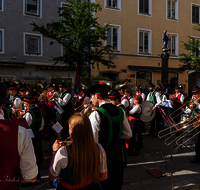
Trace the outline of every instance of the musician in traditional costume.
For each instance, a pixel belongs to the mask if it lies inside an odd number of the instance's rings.
[[[130,110],[129,119],[129,123],[131,127],[132,132],[132,136],[129,140],[129,148],[131,151],[131,155],[136,156],[140,155],[139,154],[139,151],[143,148],[142,137],[141,124],[142,120],[141,122],[140,118],[142,114],[142,107],[141,105],[142,101],[142,97],[140,95],[136,95],[134,98],[134,105],[132,109]]]
[[[44,124],[44,121],[42,116],[42,112],[39,108],[35,106],[35,100],[33,95],[31,94],[27,94],[24,98],[24,105],[26,108],[26,112],[24,116],[24,117],[26,120],[30,129],[32,129],[33,135],[34,133],[34,138],[32,138],[33,145],[36,157],[36,161],[38,166],[38,176],[37,180],[39,180],[41,179],[40,170],[40,163],[41,165],[43,161],[42,142],[40,132],[43,128]]]
[[[83,104],[83,102],[87,100],[88,98],[89,100],[89,97],[85,95],[84,90],[86,89],[82,86],[79,86],[77,89],[76,93],[73,98],[73,99],[75,102],[74,108],[76,108]],[[79,109],[75,110],[77,111],[81,111],[83,109],[81,108]]]
[[[74,111],[72,103],[71,93],[70,95],[68,91],[67,93],[67,86],[63,81],[59,86],[59,95],[55,95],[55,99],[56,101],[61,107],[64,111],[64,113],[60,114],[57,111],[56,116],[57,121],[61,124],[62,128],[63,126],[62,133],[62,139],[66,139],[69,135],[69,127],[67,122],[70,116],[73,115]]]
[[[32,143],[31,138],[28,132],[24,127],[13,125],[5,125],[2,120],[0,123],[0,146],[1,152],[0,161],[1,165],[0,176],[0,189],[2,190],[7,189],[20,190],[19,184],[20,180],[23,183],[27,183],[27,180],[29,180],[29,183],[34,183],[37,177],[38,169],[36,164],[36,160]],[[7,94],[6,84],[0,81],[0,112],[2,105],[9,104],[9,102],[6,98]],[[19,178],[19,168],[21,173],[21,178]],[[0,119],[4,119],[2,115],[0,114]]]
[[[176,86],[175,89],[175,93],[172,98],[169,99],[173,102],[174,113],[171,117],[174,119],[175,123],[180,123],[181,119],[181,115],[182,111],[180,108],[184,103],[184,95],[180,93],[181,86],[180,88],[180,86]]]
[[[129,89],[125,89],[125,95],[127,96],[130,103],[130,109],[133,107],[134,103],[134,99],[132,95],[130,90]]]
[[[156,114],[155,118],[151,121],[150,126],[151,124],[151,128],[150,132],[153,137],[154,138],[158,137],[158,133],[161,129],[160,120],[160,114],[158,110],[155,109],[162,104],[161,97],[160,99],[160,94],[156,91],[155,90],[155,86],[154,84],[150,82],[149,85],[149,91],[150,91],[148,95],[147,94],[147,99],[145,100],[152,102],[154,105],[153,110],[156,110]],[[156,120],[157,122],[155,122]],[[156,123],[156,125],[154,124]]]
[[[142,89],[139,85],[136,90],[136,95],[137,95],[141,96],[143,101],[145,101],[146,96],[145,95],[142,91]]]
[[[158,87],[154,90],[160,93],[160,97],[162,102],[165,101],[167,101],[167,99],[166,95],[162,93],[162,89],[159,87]]]
[[[28,91],[28,88],[26,84],[24,83],[20,88],[19,90],[21,102],[20,105],[20,109],[19,107],[20,111],[24,111],[25,112],[24,102],[24,98],[26,95]]]
[[[121,104],[123,104],[127,111],[128,114],[130,110],[130,103],[128,98],[125,93],[125,84],[121,85],[119,87],[120,94],[122,95],[121,101]]]
[[[118,168],[119,170],[120,159],[122,155],[121,149],[121,145],[119,139],[122,138],[124,139],[129,138],[132,136],[131,130],[129,125],[125,114],[122,109],[112,104],[107,101],[108,97],[108,92],[111,88],[109,86],[100,81],[101,82],[96,82],[86,91],[86,95],[90,97],[93,105],[98,106],[99,104],[99,108],[90,114],[89,118],[91,122],[95,141],[95,142],[101,144],[105,151],[107,156],[108,175],[108,179],[102,182],[101,184],[104,190],[109,189],[116,189],[114,190],[121,189],[122,184],[118,184],[122,181],[119,179]]]
[[[109,95],[110,103],[111,103],[116,106],[120,107],[124,112],[126,115],[127,118],[128,116],[128,114],[126,109],[122,103],[121,105],[121,99],[122,95],[116,90],[112,90],[112,91]],[[121,162],[124,163],[121,168],[122,179],[123,179],[124,167],[128,166],[127,165],[127,152],[126,148],[125,141],[124,139],[120,139],[121,142],[120,142],[122,145],[122,149],[123,157],[120,159],[122,159]]]
[[[47,87],[48,92],[47,95],[47,99],[52,98],[50,97],[54,97],[52,96],[57,92],[54,91],[55,85],[56,84],[50,83],[49,84]]]
[[[56,141],[53,146],[53,153],[54,155],[49,168],[49,176],[50,180],[53,180],[59,176],[60,178],[60,182],[56,190],[80,189],[81,190],[102,190],[97,182],[104,180],[108,178],[106,159],[106,155],[104,150],[100,144],[95,143],[93,135],[90,121],[86,115],[82,113],[75,113],[69,120],[69,132],[71,141],[68,146],[63,146]]]

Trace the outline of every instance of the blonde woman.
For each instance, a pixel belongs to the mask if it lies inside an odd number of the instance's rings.
[[[106,155],[104,150],[100,144],[95,143],[91,125],[90,121],[87,116],[82,113],[76,113],[68,120],[69,126],[69,132],[71,139],[72,143],[68,146],[63,146],[59,144],[59,141],[55,141],[53,148],[53,153],[54,155],[49,168],[49,176],[50,180],[53,180],[59,176],[61,179],[59,184],[56,190],[76,189],[87,190],[101,189],[98,183],[100,181],[107,179],[107,170]]]

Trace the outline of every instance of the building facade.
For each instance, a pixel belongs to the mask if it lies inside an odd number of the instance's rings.
[[[113,69],[108,69],[104,66],[100,66],[100,71],[94,69],[92,71],[92,75],[97,75],[101,72],[103,76],[107,76],[112,80],[125,79],[129,79],[133,84],[140,85],[144,88],[151,80],[157,87],[161,82],[161,74],[162,62],[161,58],[162,50],[162,35],[166,29],[170,37],[168,44],[170,49],[168,82],[172,90],[177,84],[185,86],[185,91],[191,90],[193,84],[189,85],[188,78],[188,72],[182,72],[179,68],[179,64],[180,54],[186,51],[181,47],[182,41],[187,42],[188,40],[187,36],[191,36],[200,39],[200,32],[192,29],[196,23],[200,23],[200,4],[199,0],[189,0],[185,1],[179,0],[124,0],[126,1],[118,0],[96,0],[96,3],[100,3],[102,6],[102,12],[97,14],[98,20],[102,25],[110,22],[110,28],[107,33],[108,38],[105,44],[113,46],[114,55],[105,55],[107,59],[111,58],[117,67]],[[196,79],[192,81],[196,84]]]
[[[42,25],[52,21],[58,21],[58,7],[62,6],[67,2],[64,0],[18,0],[20,1],[12,0],[0,0],[0,81],[11,80],[20,80],[29,83],[33,83],[39,79],[42,82],[50,82],[52,78],[59,75],[62,79],[74,83],[75,75],[75,71],[69,70],[62,64],[53,65],[53,62],[50,61],[51,57],[55,57],[59,56],[63,54],[63,49],[59,44],[49,45],[50,39],[45,38],[41,34],[32,31],[33,27],[30,23],[34,22],[38,25]]]

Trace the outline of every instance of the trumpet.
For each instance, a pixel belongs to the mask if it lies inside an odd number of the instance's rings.
[[[48,101],[51,101],[52,97],[53,99],[56,93],[57,95],[57,92],[55,92],[55,93],[51,95],[48,99]]]
[[[85,107],[84,106],[85,104],[89,104],[90,101],[89,98],[87,99],[79,106],[74,109],[76,111],[78,109],[84,109]]]
[[[64,146],[68,146],[73,142],[70,140],[68,140],[72,137],[69,137],[63,141],[58,142],[58,143],[63,145]]]
[[[40,95],[38,98],[38,100],[39,102],[44,94],[46,95],[47,94],[47,90],[44,90]]]

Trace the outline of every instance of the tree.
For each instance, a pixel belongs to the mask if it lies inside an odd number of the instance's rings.
[[[103,54],[112,52],[110,46],[104,46],[103,43],[107,38],[106,32],[109,28],[109,24],[102,26],[97,22],[97,18],[95,15],[97,12],[102,10],[101,5],[93,3],[86,3],[81,0],[67,0],[66,5],[63,7],[58,8],[59,20],[58,22],[51,21],[45,25],[38,26],[36,23],[32,22],[31,25],[34,26],[33,31],[40,32],[43,36],[51,39],[50,45],[53,45],[55,41],[62,45],[65,51],[63,56],[55,57],[51,57],[51,60],[56,64],[59,62],[61,62],[70,68],[76,68],[79,75],[77,83],[79,83],[80,79],[81,72],[89,62],[94,68],[96,62],[98,70],[99,68],[99,62],[108,68],[112,68],[116,67],[111,60],[106,60],[103,58]]]
[[[183,53],[179,55],[183,57],[179,60],[184,64],[180,65],[179,64],[179,68],[183,70],[183,71],[188,70],[195,70],[195,72],[199,77],[200,75],[200,40],[194,38],[190,36],[188,36],[189,40],[186,43],[182,41],[183,45],[183,48],[189,52],[187,53]],[[200,31],[200,26],[198,23],[197,26],[194,27],[194,30]]]

